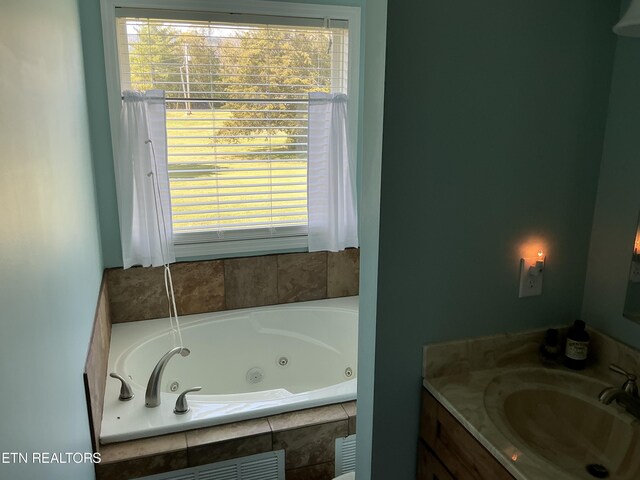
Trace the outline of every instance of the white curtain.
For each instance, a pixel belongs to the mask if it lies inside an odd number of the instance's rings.
[[[339,251],[349,247],[358,247],[357,223],[355,159],[350,159],[347,132],[347,96],[343,94],[310,93],[309,99],[308,132],[308,220],[309,229],[308,236],[309,251]]]
[[[120,228],[124,269],[134,265],[155,266],[165,265],[175,261],[173,242],[167,159],[166,118],[164,92],[159,89],[145,92],[124,91],[123,95],[119,142],[119,148],[114,157]]]

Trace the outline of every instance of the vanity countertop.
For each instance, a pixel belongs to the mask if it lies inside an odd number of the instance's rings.
[[[593,479],[582,463],[560,467],[548,459],[560,458],[552,444],[539,446],[536,453],[519,437],[517,432],[500,420],[505,417],[503,405],[498,399],[507,397],[509,393],[526,387],[531,392],[538,387],[544,395],[553,396],[555,392],[568,391],[594,411],[611,411],[618,423],[631,425],[626,431],[634,431],[632,442],[637,443],[634,435],[640,436],[640,424],[617,405],[604,406],[598,402],[598,393],[607,386],[620,386],[625,379],[607,369],[609,364],[615,363],[632,372],[640,372],[639,352],[590,328],[591,343],[589,364],[585,370],[577,372],[560,365],[543,366],[538,358],[538,349],[545,330],[502,335],[466,340],[431,344],[424,347],[423,386],[518,480],[536,480],[549,479],[558,480]],[[622,465],[618,471],[640,472],[640,461],[631,460],[632,455],[618,454],[615,448],[607,449],[608,456],[615,456],[616,465]],[[608,478],[635,479],[635,474],[620,476],[613,475]],[[595,433],[598,438],[613,434],[607,431]],[[562,432],[559,432],[555,442],[562,442]],[[536,428],[528,418],[522,419],[530,424],[528,428]],[[559,414],[551,409],[549,416]],[[606,463],[600,457],[597,462]],[[558,418],[559,426],[563,418]]]

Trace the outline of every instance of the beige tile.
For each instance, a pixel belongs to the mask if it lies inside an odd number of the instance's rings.
[[[198,446],[189,447],[188,452],[189,466],[205,465],[211,463],[272,451],[272,436],[270,432],[251,436],[246,436],[213,443],[204,443]]]
[[[348,436],[348,420],[341,421],[277,432],[273,432],[273,446],[274,450],[285,449],[285,469],[291,469],[328,462],[335,463],[335,438]]]
[[[263,434],[271,434],[271,429],[269,423],[266,418],[259,418],[259,419],[244,421],[194,430],[186,432],[187,444],[188,448],[197,447],[203,445],[231,440]]]
[[[278,271],[277,283],[278,287],[278,303],[284,303],[324,299],[327,295],[327,252],[315,252],[313,253],[301,253],[281,255],[277,255]]]
[[[101,464],[106,464],[126,461],[142,457],[157,456],[163,454],[177,452],[183,452],[186,454],[187,445],[185,433],[176,433],[172,434],[152,437],[104,445],[100,446],[101,460]]]
[[[130,269],[109,269],[108,276],[114,323],[165,317],[168,315],[168,305],[164,283],[164,267],[140,268],[135,267]],[[224,277],[223,261],[178,262],[171,266],[172,279],[176,296],[176,304],[179,314],[183,315],[197,313],[225,310]]]
[[[110,341],[111,324],[109,316],[109,310],[106,277],[104,277],[100,288],[93,328],[87,355],[84,372],[85,393],[88,401],[92,438],[92,444],[95,451],[99,439],[107,372]]]
[[[359,295],[359,249],[348,249],[340,252],[328,252],[327,271],[327,296],[330,298]]]
[[[472,367],[469,358],[469,344],[467,340],[460,340],[449,342],[440,342],[427,345],[423,348],[423,377],[428,378],[437,377],[445,375],[451,375],[459,373],[467,373]]]
[[[112,463],[104,463],[96,464],[95,468],[96,472],[96,480],[127,480],[187,468],[188,466],[187,451],[180,451],[148,456],[120,462]]]
[[[314,465],[294,469],[286,470],[285,475],[286,480],[334,480],[335,467],[333,462],[325,462],[325,463]]]
[[[588,331],[591,337],[588,356],[588,360],[590,364],[595,366],[600,371],[602,375],[609,378],[612,384],[616,385],[621,382],[619,374],[612,372],[609,368],[609,364],[615,364],[630,372],[637,374],[640,373],[640,357],[637,350],[590,327]]]
[[[263,256],[224,260],[226,307],[230,309],[276,304],[278,299],[277,292],[277,256]]]
[[[163,267],[146,268],[136,267],[124,270],[119,268],[107,270],[107,274],[112,322],[117,323],[166,317],[168,313],[168,305],[165,291]]]
[[[171,270],[176,299],[176,305],[179,315],[185,315],[198,313],[219,311],[225,309],[224,279],[224,267],[222,261],[202,261],[200,262],[191,262],[177,263],[171,266]]]
[[[269,423],[273,432],[283,431],[293,429],[330,422],[344,421],[348,421],[348,417],[344,410],[340,404],[335,404],[314,408],[285,413],[268,417]]]
[[[357,406],[357,401],[352,401],[350,402],[346,402],[341,404],[346,413],[348,417],[349,426],[349,430],[348,434],[351,435],[356,433]]]

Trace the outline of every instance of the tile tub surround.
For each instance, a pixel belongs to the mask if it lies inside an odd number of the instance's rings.
[[[280,449],[285,449],[286,480],[329,480],[334,477],[335,461],[335,439],[355,433],[356,402],[342,403],[239,422],[155,437],[100,446],[102,462],[95,466],[97,480],[122,480],[207,464]]]
[[[348,249],[341,252],[325,252],[299,253],[177,263],[171,266],[172,275],[179,315],[210,312],[232,309],[357,295],[359,290],[359,249]],[[133,268],[125,270],[118,268],[106,270],[112,323],[117,323],[166,317],[168,312],[162,267],[146,268]]]
[[[520,452],[487,416],[485,408],[485,392],[489,384],[500,375],[526,368],[543,368],[538,358],[538,349],[544,335],[544,330],[433,344],[424,347],[423,386],[476,438],[515,478],[522,480],[554,478],[558,480],[572,478],[535,456]],[[545,368],[545,372],[551,375],[562,375],[568,372],[585,376],[607,385],[621,386],[624,378],[608,370],[609,363],[615,363],[632,372],[640,372],[640,352],[593,329],[588,329],[591,339],[589,364],[585,370],[576,373],[559,365]],[[513,462],[512,455],[518,460]]]
[[[334,438],[329,449],[328,438],[333,435],[344,436],[355,434],[356,401],[346,403],[202,429],[97,447],[103,459],[96,467],[97,479],[123,479],[180,469],[283,448],[291,458],[287,465],[287,479],[325,480],[334,478]],[[357,295],[359,288],[359,249],[349,249],[342,252],[317,252],[178,263],[171,266],[179,315],[219,311],[237,308]],[[105,271],[87,365],[89,383],[95,387],[86,389],[92,419],[92,437],[98,439],[107,373],[107,365],[111,324],[164,317],[167,313],[162,267],[154,268],[109,269]],[[321,441],[308,442],[303,439],[318,437]]]
[[[100,434],[103,407],[106,381],[111,332],[111,324],[106,276],[104,274],[99,292],[92,333],[90,340],[83,376],[89,416],[89,420],[93,450],[96,451],[98,441]]]

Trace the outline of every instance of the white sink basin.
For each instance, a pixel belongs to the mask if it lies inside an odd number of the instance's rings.
[[[608,385],[596,380],[566,371],[532,368],[506,373],[495,377],[485,389],[484,402],[489,417],[498,429],[525,454],[537,455],[570,478],[583,479],[598,478],[587,472],[587,465],[594,464],[605,466],[611,479],[640,480],[640,427],[630,416],[625,414],[615,405],[603,405],[598,400],[598,393]]]

